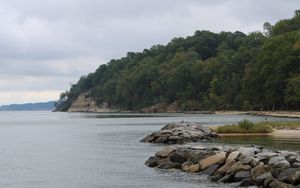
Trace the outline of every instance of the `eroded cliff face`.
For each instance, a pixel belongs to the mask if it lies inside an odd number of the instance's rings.
[[[82,93],[84,94],[80,94],[76,100],[72,103],[70,108],[69,108],[68,112],[114,112],[118,111],[116,109],[112,109],[108,107],[107,103],[103,103],[102,105],[97,105],[95,100],[94,100],[88,96],[88,93]]]

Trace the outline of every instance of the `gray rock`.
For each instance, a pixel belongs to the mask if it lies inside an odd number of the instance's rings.
[[[254,167],[258,165],[260,161],[258,161],[260,160],[256,158],[252,158],[250,162],[251,167]]]
[[[170,160],[168,159],[170,158],[165,158],[158,161],[158,163],[157,168],[162,169],[167,169],[171,168],[172,164]]]
[[[216,136],[216,133],[214,133],[209,129],[200,125],[195,123],[183,122],[180,122],[176,123],[172,123],[168,124],[165,126],[159,131],[154,132],[143,139],[141,140],[142,142],[159,143],[177,144],[181,144],[187,142],[196,142],[200,140],[209,139],[210,139]]]
[[[235,181],[241,181],[245,179],[250,178],[250,171],[241,171],[237,172],[234,176]]]
[[[260,153],[256,154],[256,159],[257,157],[260,161],[271,158],[271,157],[278,156],[278,153],[270,152],[262,152],[264,153]]]
[[[181,169],[184,171],[189,171],[190,170],[190,166],[194,164],[190,161],[187,161],[185,162],[181,165]]]
[[[158,161],[161,159],[157,157],[151,157],[144,163],[149,167],[156,167],[158,165]]]
[[[284,183],[277,180],[273,180],[275,181],[272,181],[269,185],[270,188],[294,188],[294,186],[289,184]]]
[[[291,167],[294,168],[299,168],[300,167],[300,163],[296,162],[292,164]]]
[[[176,150],[176,151],[171,153],[169,156],[171,162],[174,162],[182,164],[183,163],[186,161],[186,154],[185,152],[180,150]]]
[[[162,150],[161,150],[155,154],[157,158],[158,157],[165,158],[169,156],[170,154],[171,153],[175,151],[176,151],[177,148],[174,146],[169,146],[167,147]]]
[[[256,184],[254,183],[256,182],[254,182],[249,178],[242,180],[239,184],[240,187],[248,187]]]
[[[224,176],[224,177],[217,181],[220,183],[220,182],[227,183],[234,182],[234,175],[236,174],[232,173],[230,173]]]
[[[286,183],[290,184],[294,184],[295,185],[300,183],[300,168],[288,168],[290,169],[283,170],[279,175],[278,180],[279,180]]]
[[[290,166],[290,163],[284,158],[286,157],[280,156],[274,156],[276,157],[271,157],[268,163],[270,165],[274,167],[274,168],[278,168],[282,169],[291,167]]]
[[[253,157],[254,156],[250,156],[244,155],[245,156],[241,156],[239,160],[240,162],[244,164],[248,164],[252,161]]]
[[[213,182],[217,182],[218,181],[222,178],[223,178],[223,176],[219,174],[215,174],[217,175],[209,176],[209,180]]]
[[[272,180],[273,177],[271,173],[272,172],[266,172],[256,177],[256,182],[260,183],[259,184],[263,183],[266,179],[271,178]]]
[[[206,150],[207,148],[207,147],[200,145],[194,145],[196,146],[191,146],[190,149],[195,150]]]
[[[243,147],[239,149],[239,150],[241,154],[241,156],[249,156],[249,157],[253,156],[257,153],[261,151],[260,150],[256,148],[252,147]]]
[[[257,166],[251,169],[251,176],[254,181],[258,181],[257,180],[256,178],[263,174],[267,172],[270,172],[271,170],[270,166],[266,165],[263,164],[265,163],[259,162],[261,163]]]
[[[211,166],[201,172],[201,174],[205,174],[210,176],[215,173],[215,171],[221,166],[219,164],[215,164]]]

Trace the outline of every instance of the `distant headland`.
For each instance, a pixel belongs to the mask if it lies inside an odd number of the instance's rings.
[[[19,104],[15,104],[5,105],[0,106],[0,111],[50,111],[54,110],[54,101],[50,101],[46,102],[30,103]]]

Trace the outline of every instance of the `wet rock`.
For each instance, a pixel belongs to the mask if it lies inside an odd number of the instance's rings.
[[[151,157],[144,163],[149,167],[154,167],[158,165],[158,161],[161,159],[157,157]]]
[[[226,152],[220,152],[215,155],[208,157],[204,159],[203,159],[199,162],[201,170],[203,170],[207,168],[212,165],[217,164],[223,164],[226,158]]]
[[[157,168],[162,169],[167,169],[171,168],[172,164],[170,160],[168,159],[170,158],[165,158],[159,161],[158,162]]]
[[[215,171],[221,166],[219,164],[215,164],[211,166],[201,172],[203,174],[209,175],[210,176],[215,173]]]
[[[220,182],[227,183],[234,182],[234,175],[236,174],[232,173],[230,173],[224,176],[224,177],[217,181]]]
[[[181,164],[179,163],[172,163],[170,167],[170,169],[177,169],[181,170]]]
[[[254,182],[249,178],[242,180],[239,184],[240,187],[247,187],[255,185],[255,182]]]
[[[209,177],[210,181],[215,182],[219,181],[222,177],[223,179],[223,176],[219,174],[215,175]]]

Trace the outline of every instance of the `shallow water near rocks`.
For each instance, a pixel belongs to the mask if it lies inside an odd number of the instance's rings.
[[[198,122],[206,126],[234,123],[246,118],[255,121],[264,121],[265,117],[233,115],[167,114],[149,114],[117,113],[111,114],[105,113],[101,114],[93,113],[62,113],[40,112],[0,112],[0,188],[63,188],[67,187],[78,188],[117,188],[121,187],[136,188],[144,187],[155,188],[159,187],[170,188],[219,187],[221,186],[207,181],[206,177],[184,173],[177,171],[172,172],[152,169],[144,165],[145,160],[164,146],[161,145],[146,144],[138,141],[151,132],[158,130],[167,123],[181,121]],[[298,149],[298,145],[294,148],[295,140],[285,140],[285,147],[292,150]],[[244,142],[244,137],[234,141],[220,140],[215,141],[223,144]],[[268,121],[293,121],[294,119],[268,117]],[[247,144],[254,144],[263,142],[251,139]],[[275,147],[272,141],[266,143],[266,147]],[[206,145],[215,143],[202,143]],[[220,185],[224,187],[229,185]]]

